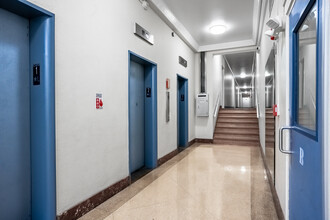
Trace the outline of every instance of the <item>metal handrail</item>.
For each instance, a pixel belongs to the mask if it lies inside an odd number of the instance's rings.
[[[214,112],[214,118],[217,117],[217,112],[220,101],[220,94],[218,94],[218,95],[215,107]]]
[[[259,104],[258,95],[254,96],[256,97],[256,104],[257,118],[260,118],[260,109]],[[258,90],[256,88],[255,91],[257,95]]]

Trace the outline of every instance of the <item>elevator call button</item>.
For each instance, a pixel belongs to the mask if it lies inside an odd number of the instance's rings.
[[[149,88],[146,88],[146,97],[151,97],[151,88],[147,87]]]
[[[38,64],[34,64],[33,67],[33,85],[40,85],[40,65]]]

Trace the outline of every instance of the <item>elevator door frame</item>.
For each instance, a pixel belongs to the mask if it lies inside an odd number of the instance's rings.
[[[55,15],[25,0],[14,0],[12,1],[1,1],[0,6],[1,8],[15,14],[28,19],[30,24],[30,34],[29,45],[30,49],[29,56],[30,92],[30,139],[31,161],[31,219],[56,219],[56,193],[55,148]],[[41,85],[33,86],[31,77],[33,64],[40,64]]]
[[[157,124],[158,126],[157,117],[157,64],[131,51],[128,51],[128,108],[130,103],[130,67],[131,61],[133,61],[143,65],[144,69],[145,87],[151,87],[151,97],[145,99],[145,149],[145,164],[144,162],[146,168],[152,169],[157,167],[158,147],[158,140],[157,136],[158,132]],[[130,154],[131,145],[131,141],[130,126],[130,120],[131,122],[130,113],[131,109],[129,107],[128,116],[128,141],[129,139],[128,148],[128,153]],[[131,163],[128,159],[129,165],[129,172],[131,175]]]

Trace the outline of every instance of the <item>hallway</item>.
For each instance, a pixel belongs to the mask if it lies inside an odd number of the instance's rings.
[[[147,220],[166,219],[224,219],[330,220],[330,4],[330,0],[133,0],[111,1],[70,0],[61,2],[52,0],[13,0],[0,2],[0,151],[0,220],[18,220],[135,219]]]
[[[255,219],[278,220],[267,177],[265,173],[262,158],[258,147],[194,144],[164,164],[131,185],[90,212],[81,218],[81,220],[98,219],[116,220],[119,219],[139,219],[143,220],[150,219],[209,219],[207,220],[216,219]]]

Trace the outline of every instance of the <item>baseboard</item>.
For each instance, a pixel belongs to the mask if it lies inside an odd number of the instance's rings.
[[[196,139],[194,139],[189,142],[188,143],[188,147],[192,146],[195,142],[196,144]]]
[[[74,220],[79,218],[87,213],[113,196],[121,191],[127,187],[131,184],[131,180],[130,177],[127,177],[112,185],[100,192],[86,200],[82,202],[58,216],[57,216],[56,220]],[[178,149],[175,149],[175,150],[167,154],[158,160],[158,166],[160,166],[175,156],[179,153]],[[188,143],[188,148],[192,145],[197,142],[205,143],[209,143],[210,140],[202,139],[194,139]],[[206,141],[204,142],[200,142],[204,140]]]
[[[276,189],[274,184],[272,181],[272,177],[266,161],[265,155],[264,154],[260,142],[259,145],[261,153],[264,166],[265,167],[267,176],[271,191],[273,199],[275,206],[276,212],[279,220],[285,220],[284,214],[282,209],[280,203]]]
[[[112,185],[93,196],[77,205],[61,214],[61,215],[57,216],[57,220],[72,220],[77,219],[84,215],[90,211],[110,198],[130,185],[130,177],[127,177]]]
[[[213,139],[195,139],[195,142],[198,143],[207,143],[212,144],[213,143]]]
[[[175,149],[175,150],[167,154],[159,159],[158,160],[158,166],[160,166],[175,156],[179,153],[178,149]]]

